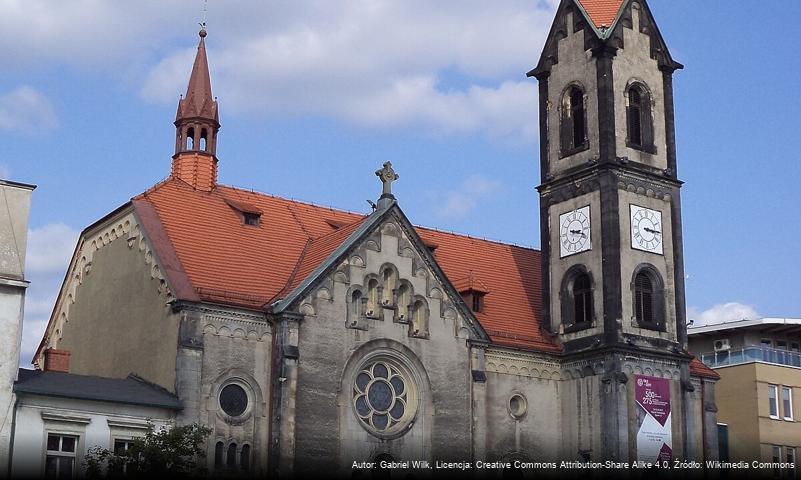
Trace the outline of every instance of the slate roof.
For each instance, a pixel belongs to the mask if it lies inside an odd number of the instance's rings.
[[[156,407],[177,410],[182,408],[180,402],[176,396],[161,388],[132,375],[127,378],[121,379],[24,369],[19,369],[19,376],[13,387],[15,392],[76,399],[89,400]]]

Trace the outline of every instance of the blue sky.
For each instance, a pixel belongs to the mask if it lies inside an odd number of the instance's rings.
[[[222,128],[218,147],[220,182],[364,213],[381,188],[372,172],[389,159],[402,177],[394,188],[402,206],[414,223],[538,247],[538,181],[537,84],[524,75],[536,63],[557,1],[408,0],[263,2],[209,0],[207,45],[214,89],[220,103]],[[201,0],[116,2],[93,0],[0,0],[0,65],[0,177],[39,185],[33,199],[28,265],[30,281],[23,350],[28,356],[42,333],[79,230],[168,175],[174,139],[173,120],[179,94],[184,92],[197,42]],[[708,321],[759,315],[801,317],[795,278],[800,263],[801,139],[797,129],[801,98],[797,87],[801,69],[794,26],[782,19],[801,17],[801,4],[792,1],[756,2],[652,0],[650,4],[674,57],[687,67],[675,75],[675,86],[679,176],[686,182],[683,195],[687,298],[692,318]]]

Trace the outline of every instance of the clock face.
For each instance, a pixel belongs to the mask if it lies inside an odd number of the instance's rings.
[[[586,206],[560,215],[559,219],[560,227],[560,257],[564,257],[586,251],[591,249],[591,237],[590,206]]]
[[[631,243],[633,248],[657,254],[663,254],[663,247],[662,236],[663,234],[662,215],[661,211],[646,208],[634,205],[630,205],[631,225]]]

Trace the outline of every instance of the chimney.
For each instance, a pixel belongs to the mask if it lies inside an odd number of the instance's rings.
[[[44,351],[45,358],[44,365],[44,371],[54,372],[69,373],[70,355],[72,354],[67,350],[61,350],[50,348]]]

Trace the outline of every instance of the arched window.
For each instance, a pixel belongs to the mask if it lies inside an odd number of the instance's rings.
[[[223,464],[224,450],[224,444],[221,440],[215,444],[215,463],[214,461],[215,468],[221,468]]]
[[[227,451],[226,460],[226,467],[232,469],[236,467],[236,454],[237,446],[235,443],[231,443],[228,447]]]
[[[407,322],[410,321],[409,309],[411,302],[411,287],[403,282],[398,288],[397,293],[397,313],[399,321]]]
[[[240,466],[241,470],[245,471],[249,471],[250,467],[250,445],[243,445],[240,455]]]
[[[639,327],[660,330],[664,329],[664,307],[661,276],[651,267],[641,267],[636,271],[633,281],[633,299],[634,317]]]
[[[592,322],[593,312],[593,304],[591,280],[588,274],[582,273],[574,280],[573,287],[574,313],[574,319],[575,323],[588,323]]]
[[[394,269],[389,267],[386,267],[383,272],[383,284],[381,305],[388,306],[393,305],[395,300],[393,297],[394,291],[396,287],[397,278]]]
[[[428,318],[429,314],[427,305],[422,299],[417,299],[413,305],[411,330],[412,328],[412,335],[418,337],[427,337],[428,333]]]
[[[627,112],[627,144],[629,147],[649,152],[650,153],[655,153],[653,134],[653,123],[651,111],[651,97],[649,92],[645,86],[639,83],[635,83],[629,86],[626,97]]]
[[[362,294],[360,290],[354,290],[351,294],[349,301],[348,310],[348,320],[350,325],[355,325],[362,316],[363,315],[362,306]]]
[[[561,104],[560,135],[561,156],[563,157],[571,155],[588,147],[587,130],[587,118],[584,92],[578,85],[571,85],[564,93]]]
[[[194,148],[194,128],[190,128],[187,130],[185,150],[193,150]]]
[[[199,150],[203,151],[207,151],[207,130],[205,129],[201,129],[201,132],[199,146]]]
[[[377,279],[373,278],[368,281],[368,290],[367,294],[368,298],[366,310],[365,315],[369,317],[375,318],[379,316],[379,287]]]
[[[591,327],[594,320],[593,281],[592,276],[584,265],[575,265],[566,272],[562,282],[560,291],[562,323],[562,327],[565,333],[571,332]]]

